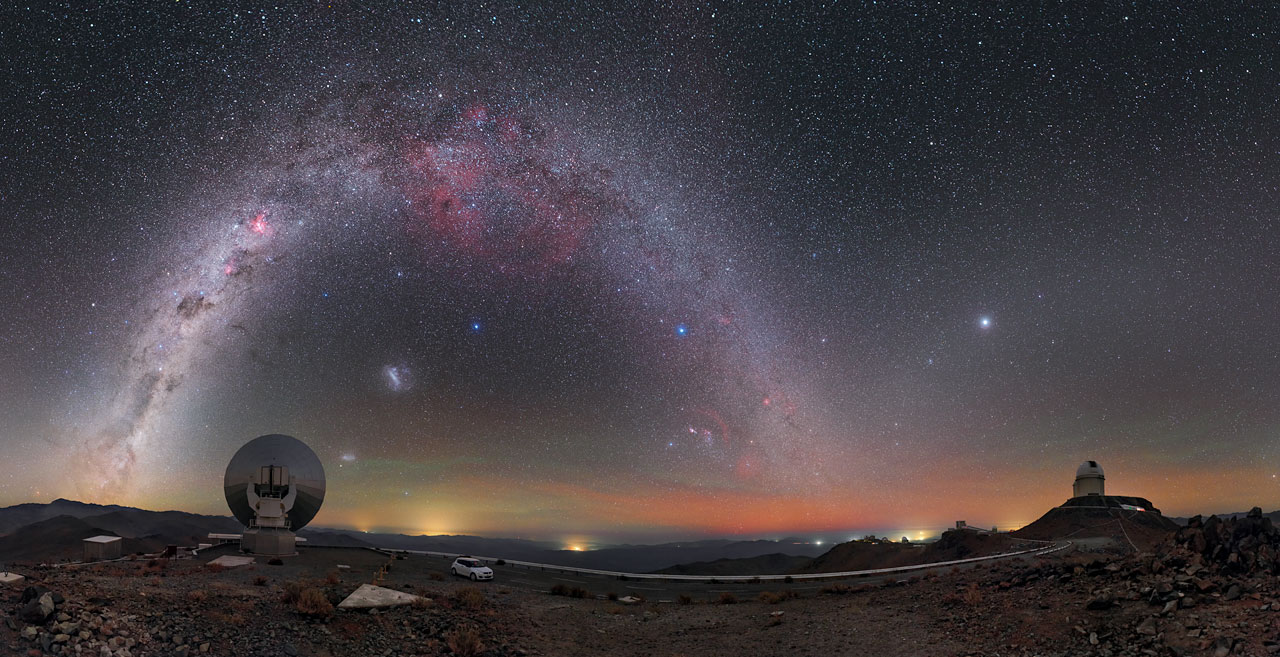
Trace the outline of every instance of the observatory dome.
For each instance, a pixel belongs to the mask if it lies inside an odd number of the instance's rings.
[[[1093,476],[1104,477],[1103,468],[1095,461],[1089,460],[1081,463],[1077,470],[1076,477]]]
[[[247,527],[253,523],[255,516],[248,490],[254,477],[263,466],[284,466],[296,489],[296,498],[288,512],[288,529],[295,532],[309,523],[318,512],[324,500],[326,483],[323,466],[317,455],[303,442],[290,436],[279,434],[270,434],[253,439],[238,450],[229,463],[224,478],[224,492],[229,507],[235,517]]]
[[[1094,460],[1086,460],[1078,467],[1073,488],[1073,497],[1080,497],[1092,495],[1105,496],[1104,484],[1105,478],[1102,467]]]

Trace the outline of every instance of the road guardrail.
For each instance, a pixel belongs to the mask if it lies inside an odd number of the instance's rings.
[[[505,565],[543,571],[601,576],[624,580],[648,580],[719,583],[738,582],[790,581],[854,578],[968,564],[982,561],[1019,556],[1042,556],[1066,549],[1072,545],[1070,541],[1060,544],[1055,542],[1023,540],[1027,542],[1048,543],[1045,546],[1012,552],[939,562],[877,569],[828,573],[814,573],[783,575],[739,575],[723,576],[677,575],[646,573],[631,573],[511,560],[487,556],[456,553],[383,548],[376,548],[380,551],[450,558],[464,556],[490,562],[502,561]]]

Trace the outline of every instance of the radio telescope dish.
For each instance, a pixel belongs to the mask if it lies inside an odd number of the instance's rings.
[[[224,477],[224,493],[231,512],[246,528],[269,527],[295,532],[313,520],[324,500],[326,483],[324,469],[320,460],[312,449],[298,439],[283,434],[270,434],[253,439],[240,448],[231,459]],[[283,514],[271,522],[266,522],[264,501],[276,499],[276,511]]]

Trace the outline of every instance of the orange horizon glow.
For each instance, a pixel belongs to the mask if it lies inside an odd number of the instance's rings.
[[[832,486],[808,494],[674,483],[564,482],[523,482],[482,472],[461,472],[440,484],[439,492],[422,501],[386,496],[394,502],[370,507],[343,502],[354,498],[341,478],[331,482],[326,502],[312,526],[423,535],[461,534],[500,537],[535,537],[558,541],[568,549],[587,549],[595,536],[616,535],[663,537],[832,537],[891,531],[917,541],[964,520],[972,526],[1010,530],[1026,525],[1069,498],[1075,468],[1060,465],[974,477],[970,464],[955,463],[918,468],[913,485],[896,489],[884,487]],[[1145,497],[1166,515],[1179,516],[1242,511],[1258,505],[1269,511],[1280,506],[1267,500],[1280,490],[1276,478],[1259,464],[1248,469],[1171,467],[1146,470],[1140,461],[1103,460],[1109,493]],[[226,516],[222,500],[213,496],[179,497],[155,491],[125,499],[83,499],[87,502],[116,503],[160,510],[176,509]]]

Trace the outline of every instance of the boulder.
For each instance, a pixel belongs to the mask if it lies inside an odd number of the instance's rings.
[[[41,625],[45,623],[53,614],[55,610],[55,606],[52,594],[46,592],[37,599],[31,600],[22,605],[19,611],[19,615],[22,620],[30,624]]]

